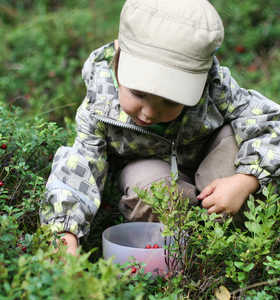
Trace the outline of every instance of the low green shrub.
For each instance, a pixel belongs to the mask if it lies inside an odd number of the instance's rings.
[[[225,39],[221,48],[217,51],[217,55],[220,59],[223,65],[230,67],[234,76],[243,87],[249,89],[255,89],[277,102],[280,103],[278,89],[280,78],[278,67],[280,60],[279,45],[280,23],[279,23],[280,9],[279,0],[269,0],[265,3],[253,0],[243,1],[234,1],[212,0],[212,3],[220,14],[224,24],[225,30]]]
[[[91,0],[80,0],[78,4],[76,0],[59,0],[61,1],[53,0],[42,0],[44,1],[28,0],[21,1],[13,0],[2,0],[0,6],[0,23],[2,20],[2,25],[18,25],[26,20],[30,15],[33,16],[45,14],[53,12],[63,8],[73,9],[74,8],[85,8],[90,7]]]
[[[18,221],[21,228],[25,228],[26,232],[31,232],[36,231],[39,203],[44,191],[46,180],[50,170],[51,163],[54,153],[60,144],[66,144],[69,133],[65,130],[58,127],[55,123],[47,122],[37,117],[29,121],[24,118],[24,112],[21,108],[9,107],[0,103],[0,123],[1,121],[0,134],[0,211],[5,212],[9,214],[10,210],[19,217]]]
[[[89,54],[88,46],[92,44],[95,37],[93,29],[95,25],[93,13],[87,10],[72,10],[70,11],[60,11],[52,14],[35,17],[15,29],[10,31],[4,36],[5,44],[4,54],[1,59],[0,80],[0,87],[1,92],[0,96],[8,102],[18,104],[26,108],[31,107],[32,111],[62,123],[65,115],[73,117],[73,113],[84,96],[84,92],[83,83],[81,79],[81,70],[83,62]]]
[[[89,256],[95,249],[83,254],[80,252],[77,258],[65,253],[65,246],[61,245],[56,254],[54,251],[57,246],[54,242],[50,244],[48,241],[54,240],[53,234],[46,226],[38,228],[33,234],[27,234],[19,228],[18,217],[11,208],[12,214],[0,214],[0,299],[4,300],[21,299],[25,300],[60,299],[79,300],[77,299],[112,300],[134,299],[141,300],[178,300],[176,293],[165,294],[159,291],[165,287],[167,282],[160,278],[152,278],[151,274],[144,274],[142,266],[138,264],[126,264],[121,266],[112,263],[112,259],[107,261],[100,259],[95,264],[89,263]],[[134,275],[131,268],[133,265],[137,266],[138,272]]]
[[[84,62],[92,50],[111,40],[118,29],[114,22],[104,22],[104,15],[91,7],[80,9],[60,9],[48,14],[40,14],[29,19],[15,27],[3,32],[3,39],[1,44],[0,73],[0,97],[10,103],[24,107],[28,113],[43,116],[49,120],[58,122],[63,125],[65,115],[73,119],[76,109],[85,95],[85,87],[81,77],[81,71]]]
[[[249,209],[244,212],[245,221],[244,228],[230,218],[222,219],[216,214],[208,215],[207,210],[197,207],[189,207],[188,200],[183,198],[179,192],[175,182],[172,182],[171,187],[158,183],[152,185],[151,190],[138,190],[138,194],[144,202],[152,206],[159,219],[165,226],[164,235],[173,242],[166,244],[166,261],[169,267],[170,288],[181,288],[183,295],[188,295],[190,299],[211,299],[219,286],[226,286],[233,297],[256,297],[260,292],[270,299],[277,299],[280,294],[279,252],[280,246],[279,236],[280,232],[280,197],[275,192],[275,188],[271,185],[263,190],[262,200],[251,198],[247,201]]]
[[[96,264],[92,264],[87,260],[91,252],[74,257],[65,253],[65,246],[61,246],[58,253],[54,254],[54,247],[46,242],[51,239],[52,233],[43,227],[38,229],[36,233],[29,235],[25,235],[25,239],[21,238],[23,233],[18,227],[16,216],[0,215],[0,226],[0,299],[41,299],[94,299],[98,300],[113,299],[119,300],[126,299],[144,299],[147,284],[155,281],[149,276],[142,276],[140,281],[140,275],[132,276],[130,268],[117,266],[110,261],[105,261],[101,259]],[[153,299],[161,299],[156,297]]]
[[[278,0],[268,0],[265,6],[263,3],[250,0],[243,2],[234,2],[236,1],[225,2],[221,0],[213,0],[212,3],[220,14],[224,24],[225,30],[225,42],[221,49],[221,54],[226,57],[231,58],[232,65],[237,63],[248,65],[252,63],[257,56],[267,54],[271,48],[276,46],[280,30],[280,25],[278,21],[280,13],[279,8],[280,8]],[[229,53],[243,54],[234,56]]]

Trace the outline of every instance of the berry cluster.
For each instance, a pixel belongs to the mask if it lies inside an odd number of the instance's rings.
[[[145,247],[145,249],[156,249],[160,248],[158,244],[154,244],[153,246],[149,244],[148,243]]]

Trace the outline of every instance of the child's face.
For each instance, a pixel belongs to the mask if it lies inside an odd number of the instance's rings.
[[[168,122],[175,119],[179,116],[183,109],[184,105],[166,99],[155,95],[139,91],[129,89],[119,84],[119,96],[120,104],[122,108],[133,120],[137,125],[143,126],[147,126],[153,124],[164,122]]]

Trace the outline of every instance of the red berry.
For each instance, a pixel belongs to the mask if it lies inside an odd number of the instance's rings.
[[[255,64],[251,64],[247,69],[249,72],[256,72],[258,68],[259,67]]]
[[[148,243],[145,247],[145,249],[151,249],[153,247],[149,244]]]
[[[5,149],[3,150],[7,149],[7,145],[6,144],[2,144],[1,147],[1,149]]]
[[[137,272],[137,268],[135,267],[131,267],[131,273],[136,273]]]
[[[153,248],[158,249],[156,248],[160,248],[158,244],[154,244],[153,247]]]
[[[22,249],[22,251],[26,253],[27,249],[24,245],[21,249]]]
[[[235,47],[235,51],[238,53],[242,53],[246,52],[246,50],[244,46],[242,45],[238,45]]]
[[[0,181],[0,187],[4,186],[4,182],[2,181]]]
[[[67,242],[65,238],[61,238],[62,243],[65,245],[67,245]]]

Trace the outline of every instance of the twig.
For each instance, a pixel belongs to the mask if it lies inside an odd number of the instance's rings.
[[[59,109],[63,109],[62,108],[74,106],[74,105],[78,103],[74,102],[72,103],[70,103],[65,105],[57,106],[52,109],[49,110],[42,113],[37,114],[36,116],[39,116],[50,113],[51,112],[55,111]]]
[[[211,285],[216,284],[217,284],[223,280],[222,276],[215,279],[214,276],[215,275],[213,275],[208,278],[200,285],[199,290],[199,295],[204,294],[208,287],[209,288]]]
[[[22,185],[23,179],[21,179],[18,184],[17,184],[14,192],[10,198],[10,201],[15,201],[13,200],[17,197],[15,197],[21,185]]]
[[[242,293],[247,290],[252,288],[259,287],[265,285],[269,285],[277,283],[280,283],[280,279],[276,279],[272,280],[266,281],[256,283],[248,286],[244,288],[239,289],[232,292],[231,295],[234,297],[236,294],[241,293]]]

